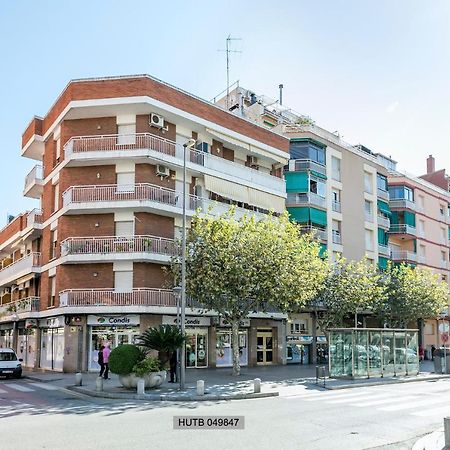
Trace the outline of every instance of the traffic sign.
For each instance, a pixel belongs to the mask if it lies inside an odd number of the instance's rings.
[[[441,335],[441,339],[443,343],[446,343],[449,339],[449,333],[447,332],[443,332]]]

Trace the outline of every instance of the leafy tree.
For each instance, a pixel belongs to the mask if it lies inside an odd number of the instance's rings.
[[[319,258],[320,245],[311,237],[300,233],[297,225],[289,221],[287,213],[279,217],[269,215],[261,220],[249,215],[237,219],[232,206],[227,213],[219,216],[197,214],[193,219],[187,239],[187,258],[186,262],[187,282],[187,295],[207,310],[214,310],[230,323],[232,332],[233,375],[240,375],[238,335],[239,322],[254,311],[263,311],[270,306],[285,311],[300,308],[315,296],[326,274],[326,263]],[[179,258],[175,258],[172,269],[179,278]]]
[[[450,294],[448,285],[444,282],[439,280],[439,275],[435,274],[429,269],[417,267],[416,268],[406,264],[397,265],[389,264],[384,274],[384,283],[386,287],[387,296],[377,305],[376,312],[381,319],[391,327],[406,327],[410,322],[414,322],[420,319],[435,317],[447,306]]]
[[[170,325],[161,325],[158,327],[153,327],[148,329],[141,335],[137,339],[137,344],[143,347],[146,352],[153,350],[158,351],[158,358],[162,367],[166,367],[173,352],[182,347],[184,339],[180,331],[177,327]]]
[[[346,317],[355,315],[359,311],[370,311],[385,298],[385,288],[376,267],[365,259],[358,261],[349,261],[341,257],[329,267],[329,271],[317,301],[315,303],[325,309],[318,317],[318,323],[322,330],[326,330],[330,328],[343,326]]]

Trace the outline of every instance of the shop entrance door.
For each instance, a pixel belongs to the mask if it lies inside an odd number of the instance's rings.
[[[207,352],[208,354],[207,337],[207,329],[190,329],[186,331],[186,367],[198,368],[207,367],[208,363]]]
[[[273,363],[273,335],[272,330],[257,330],[257,365],[267,365]]]

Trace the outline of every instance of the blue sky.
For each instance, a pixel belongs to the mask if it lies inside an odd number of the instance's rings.
[[[4,176],[0,178],[0,226],[6,222],[6,212],[13,214],[37,206],[37,201],[22,198],[23,180],[35,162],[20,157],[20,137],[33,115],[44,115],[67,82],[73,78],[125,74],[148,73],[204,98],[211,99],[226,86],[225,55],[217,50],[224,48],[227,34],[243,39],[234,43],[234,48],[243,52],[232,55],[230,80],[240,79],[240,85],[276,98],[279,82],[284,84],[284,104],[312,117],[318,124],[332,131],[338,130],[345,141],[362,144],[399,160],[401,168],[416,174],[425,173],[425,158],[431,153],[437,158],[437,166],[450,169],[449,145],[450,95],[450,1],[389,0],[255,1],[156,1],[77,0],[70,1],[0,0],[0,113],[1,153]]]

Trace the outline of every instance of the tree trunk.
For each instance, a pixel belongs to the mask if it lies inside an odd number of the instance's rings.
[[[239,343],[239,320],[234,320],[231,322],[232,336],[232,349],[233,371],[233,376],[240,376]]]

